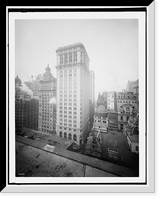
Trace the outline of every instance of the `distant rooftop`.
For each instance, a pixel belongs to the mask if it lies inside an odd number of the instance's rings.
[[[107,113],[107,110],[104,105],[99,105],[96,109],[96,113]]]

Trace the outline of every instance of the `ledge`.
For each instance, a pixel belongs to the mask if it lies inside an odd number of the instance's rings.
[[[108,162],[95,158],[94,158],[80,154],[73,152],[57,147],[53,146],[55,147],[48,148],[49,146],[49,144],[47,148],[47,144],[42,143],[39,141],[37,141],[26,138],[20,136],[16,136],[16,140],[17,142],[25,144],[42,150],[68,159],[86,165],[115,175],[117,176],[126,177],[137,177],[138,175],[138,173],[134,170],[118,165]]]

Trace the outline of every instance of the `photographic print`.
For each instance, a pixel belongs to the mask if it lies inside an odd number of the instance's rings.
[[[134,19],[110,19],[95,20],[81,19],[63,20],[59,19],[57,20],[17,20],[15,26],[15,47],[16,51],[15,66],[15,116],[16,142],[16,176],[48,176],[95,176],[139,176],[139,170],[139,106],[138,50],[138,20]],[[109,171],[97,167],[99,161],[101,166],[111,163],[112,167]],[[31,150],[34,155],[28,149],[30,142],[33,144]],[[37,146],[43,149],[41,151],[36,149]],[[28,141],[27,147],[23,142]],[[50,152],[57,152],[57,156]],[[59,158],[59,151],[62,152]],[[57,159],[62,162],[57,163]]]
[[[105,12],[93,10],[93,12],[80,10],[72,10],[64,12],[58,8],[52,11],[20,12],[11,12],[10,16],[9,37],[10,46],[9,87],[9,95],[11,99],[9,110],[10,120],[9,135],[9,147],[10,163],[8,167],[9,171],[9,181],[13,184],[50,184],[70,187],[70,185],[88,184],[95,186],[99,184],[104,186],[123,184],[146,184],[147,174],[147,142],[148,137],[147,130],[147,91],[146,86],[147,82],[146,65],[147,58],[146,51],[146,29],[145,25],[146,15],[143,9],[132,12],[113,12],[109,10]]]

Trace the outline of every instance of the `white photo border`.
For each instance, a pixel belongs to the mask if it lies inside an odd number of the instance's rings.
[[[139,81],[145,81],[141,83],[147,86],[139,92],[144,94],[140,100],[140,109],[144,108],[143,109],[139,116],[145,120],[145,116],[141,116],[146,114],[147,121],[146,126],[141,126],[140,130],[142,129],[144,133],[147,132],[147,142],[145,143],[146,139],[141,137],[140,136],[140,141],[144,142],[143,148],[147,152],[146,156],[139,158],[142,163],[142,174],[146,176],[141,178],[143,180],[139,180],[136,176],[132,182],[129,177],[124,184],[122,181],[109,178],[109,182],[98,179],[97,182],[93,182],[94,178],[89,181],[85,183],[85,176],[83,182],[80,178],[79,182],[72,183],[75,181],[66,182],[65,178],[61,178],[57,179],[57,182],[53,183],[53,181],[47,181],[45,177],[43,181],[38,178],[33,178],[37,180],[32,182],[31,183],[32,178],[25,178],[25,180],[20,179],[15,177],[14,168],[15,163],[10,161],[16,160],[15,159],[13,151],[15,147],[15,142],[13,134],[11,138],[11,123],[13,120],[14,112],[13,103],[11,100],[9,103],[10,113],[8,117],[8,122],[10,122],[9,133],[6,143],[7,147],[8,154],[6,159],[7,169],[8,172],[6,176],[7,185],[2,192],[66,192],[64,193],[71,192],[154,192],[154,172],[154,150],[154,105],[154,83],[154,2],[152,2],[146,9],[145,15],[143,19],[143,23],[139,24],[139,30],[143,29],[144,38],[141,37],[142,41],[139,41],[139,50],[145,53],[140,52],[139,56],[141,55],[142,62],[143,62],[141,66],[147,66],[142,68],[142,73],[139,73]],[[10,45],[9,54],[9,60],[10,66],[8,66],[9,74],[9,78],[8,82],[10,90],[9,91],[9,97],[14,96],[14,89],[13,78],[15,78],[15,66],[13,66],[15,62],[14,51],[14,41],[10,38],[15,38],[13,30],[14,30],[14,21],[20,13],[14,13],[14,17],[8,14],[9,29],[12,30],[12,37],[10,32],[8,29],[9,35],[9,47]],[[43,19],[45,15],[47,18],[52,17],[52,13],[43,13]],[[79,12],[74,14],[79,18],[81,17]],[[59,12],[56,12],[57,15],[60,20]],[[91,17],[94,11],[89,12]],[[35,14],[34,19],[38,16],[38,13]],[[133,17],[134,12],[129,12]],[[93,15],[93,18],[98,17],[97,15]],[[74,18],[74,15],[70,15],[71,18]],[[147,103],[145,108],[145,99]],[[10,165],[8,165],[8,159],[10,162]],[[25,17],[24,13],[21,18]],[[13,131],[14,124],[12,127],[12,133]],[[88,16],[84,15],[85,19]],[[143,99],[146,93],[146,98]]]

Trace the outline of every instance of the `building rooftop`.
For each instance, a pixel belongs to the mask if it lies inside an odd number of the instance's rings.
[[[84,48],[85,51],[88,59],[90,61],[89,57],[86,50],[84,45],[82,43],[78,42],[70,45],[63,46],[56,49],[56,53],[60,51],[68,49],[77,47],[81,47]]]
[[[107,110],[104,105],[99,105],[96,109],[96,113],[107,113]]]
[[[84,48],[85,48],[83,44],[79,42],[73,44],[60,47],[59,46],[56,50],[56,52],[64,49],[74,48],[75,47],[80,46]]]
[[[95,117],[96,117],[100,119],[106,119],[107,117],[107,113],[95,113]]]
[[[117,111],[116,111],[112,109],[108,109],[107,111],[108,113],[112,113],[117,114]]]
[[[134,143],[138,143],[139,141],[139,135],[135,134],[137,135],[128,135],[127,137]]]
[[[20,136],[16,136],[16,176],[37,177],[113,177],[117,176],[130,177],[136,177],[137,175],[136,171],[122,166],[101,160],[70,151],[54,145],[53,146],[39,141],[40,140],[33,140],[29,138]]]
[[[24,128],[20,131],[22,132],[17,133],[17,137],[23,137],[38,141],[44,144],[46,144],[54,146],[60,147],[64,149],[68,149],[74,142],[71,140],[59,137],[58,136],[47,133],[40,132],[38,131],[25,128]]]

